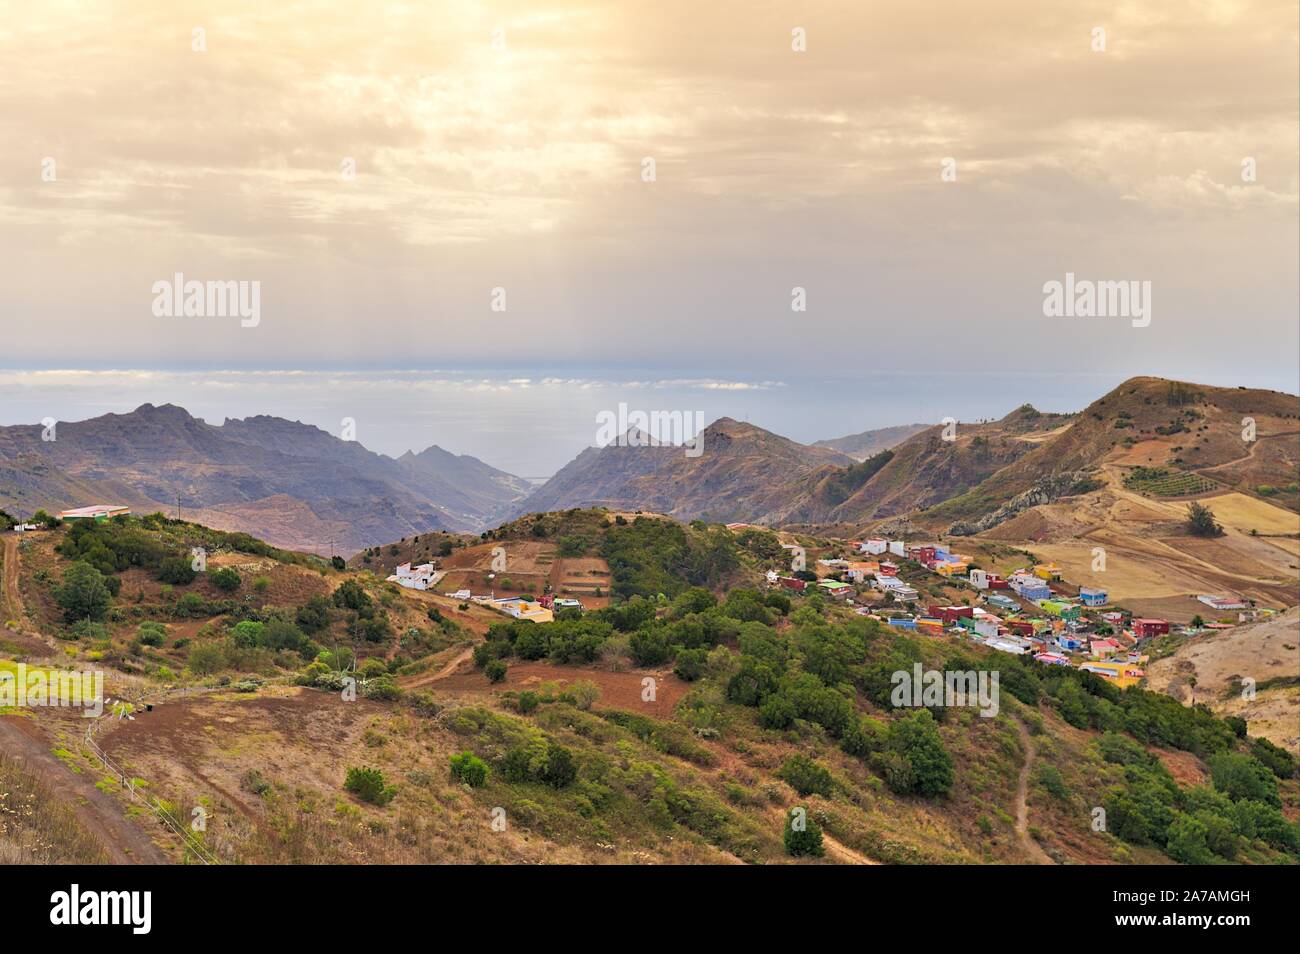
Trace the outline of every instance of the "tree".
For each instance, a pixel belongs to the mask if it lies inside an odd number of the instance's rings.
[[[914,774],[913,787],[916,793],[928,797],[947,794],[954,780],[953,762],[943,744],[932,715],[928,710],[921,709],[910,713],[893,723],[890,729],[888,748],[909,763]]]
[[[242,582],[240,575],[233,568],[223,567],[209,573],[209,581],[221,591],[229,593],[238,589]]]
[[[1259,801],[1276,806],[1281,804],[1274,775],[1266,765],[1250,755],[1225,751],[1210,758],[1208,763],[1214,788],[1234,801],[1247,800]]]
[[[505,680],[507,672],[507,664],[499,658],[488,660],[484,666],[484,673],[492,684],[499,683]]]
[[[105,616],[111,601],[111,595],[103,574],[85,561],[76,561],[64,571],[62,585],[56,588],[54,596],[69,623],[85,619],[101,620]]]
[[[1188,507],[1186,524],[1189,532],[1195,536],[1206,537],[1216,537],[1224,534],[1223,528],[1217,522],[1212,511],[1207,506],[1193,500]]]
[[[1174,821],[1169,827],[1165,851],[1171,858],[1184,864],[1207,864],[1213,860],[1213,855],[1208,846],[1209,829],[1200,819],[1181,813],[1176,813]]]
[[[338,571],[342,571],[346,569],[346,561],[341,557],[336,555],[331,557],[331,564],[332,568]]]
[[[296,623],[304,631],[310,633],[316,633],[328,627],[330,620],[330,601],[326,598],[317,594],[297,609],[295,616]]]
[[[674,671],[675,675],[684,681],[691,682],[696,680],[703,676],[707,667],[708,650],[702,647],[681,650],[677,653]]]
[[[186,585],[193,581],[197,574],[192,565],[190,560],[182,556],[168,556],[161,561],[156,574],[158,580],[164,583],[175,585]]]
[[[806,807],[799,806],[790,810],[786,815],[783,837],[784,846],[788,854],[795,857],[804,856],[821,857],[824,853],[822,830],[818,824],[809,816]]]
[[[550,744],[542,777],[546,783],[557,789],[563,788],[573,782],[577,775],[577,768],[571,752],[562,746],[553,743]]]

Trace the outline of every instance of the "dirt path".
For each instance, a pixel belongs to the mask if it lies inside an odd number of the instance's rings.
[[[1036,754],[1036,749],[1032,737],[1023,722],[1017,719],[1017,724],[1022,744],[1025,750],[1025,759],[1020,772],[1017,786],[1015,831],[1026,853],[1034,863],[1051,865],[1056,863],[1028,833],[1028,812],[1027,799],[1029,778]]]
[[[112,796],[96,788],[93,780],[86,772],[74,773],[52,754],[49,742],[29,718],[15,716],[0,716],[0,744],[7,753],[20,757],[35,775],[73,809],[81,823],[103,845],[112,864],[168,864],[169,859],[144,831],[123,815],[120,805]]]
[[[3,576],[0,580],[0,603],[4,608],[5,618],[14,620],[22,627],[25,616],[25,608],[23,604],[19,584],[18,537],[12,533],[6,533],[3,537]]]
[[[474,646],[472,644],[456,654],[440,669],[433,673],[424,673],[411,677],[409,681],[403,681],[402,686],[406,689],[413,689],[422,688],[451,676],[461,665],[473,657]]]
[[[1289,431],[1270,434],[1263,434],[1257,435],[1256,440],[1249,442],[1246,454],[1240,457],[1216,465],[1195,469],[1194,473],[1205,475],[1220,469],[1232,466],[1248,460],[1252,459],[1264,440],[1289,437],[1300,435],[1300,431]]]

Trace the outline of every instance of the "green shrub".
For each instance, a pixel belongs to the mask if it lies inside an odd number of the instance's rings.
[[[367,767],[351,767],[347,771],[344,787],[363,801],[380,806],[387,805],[397,793],[395,787],[386,785],[384,776],[381,770]]]
[[[486,763],[469,752],[462,752],[450,757],[450,768],[452,777],[473,787],[481,787],[486,783],[488,775],[488,767]]]
[[[806,856],[820,857],[824,855],[823,837],[821,828],[804,807],[799,806],[786,813],[783,840],[787,854],[795,857]]]
[[[233,592],[239,588],[242,582],[240,575],[232,568],[224,567],[208,573],[209,580],[217,589],[228,593]]]
[[[776,775],[792,786],[801,797],[815,794],[830,797],[834,789],[834,782],[830,772],[804,755],[794,755],[787,759]]]

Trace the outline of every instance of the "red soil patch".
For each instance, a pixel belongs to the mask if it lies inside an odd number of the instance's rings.
[[[559,666],[545,662],[514,662],[509,665],[505,682],[491,684],[481,671],[465,668],[430,683],[430,687],[442,691],[482,693],[497,693],[539,688],[543,683],[552,682],[565,686],[580,681],[593,682],[600,689],[600,696],[594,705],[595,709],[617,709],[640,713],[660,719],[669,718],[678,702],[691,687],[667,670],[631,670],[616,672],[588,667]],[[656,697],[654,702],[642,701],[643,680],[648,677],[656,679]]]

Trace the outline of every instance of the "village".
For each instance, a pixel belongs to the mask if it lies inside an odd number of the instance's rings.
[[[1244,600],[1231,596],[1205,594],[1196,596],[1216,621],[1179,625],[1164,619],[1138,617],[1109,602],[1106,590],[1093,586],[1068,586],[1055,563],[1032,564],[1001,575],[975,566],[972,558],[936,544],[911,544],[901,540],[873,538],[848,543],[853,556],[877,559],[818,558],[815,572],[801,566],[802,548],[790,543],[782,547],[796,553],[796,571],[790,576],[767,571],[767,586],[803,593],[816,589],[831,599],[855,606],[855,612],[894,627],[931,635],[951,634],[1011,654],[1032,656],[1039,663],[1079,668],[1122,687],[1137,685],[1144,679],[1150,641],[1166,635],[1232,628],[1233,623],[1220,620],[1219,615],[1234,612],[1239,623],[1274,615],[1272,609],[1257,609]],[[925,575],[974,591],[975,600],[953,605],[923,602],[919,587]]]
[[[794,554],[790,576],[766,570],[766,586],[802,594],[818,592],[888,626],[928,635],[951,635],[1046,664],[1079,668],[1122,687],[1138,685],[1145,678],[1151,640],[1170,635],[1194,635],[1272,616],[1276,611],[1232,595],[1197,594],[1211,619],[1179,624],[1165,619],[1137,616],[1110,602],[1106,589],[1088,585],[1070,586],[1055,563],[1033,563],[1002,574],[976,566],[974,558],[938,544],[909,544],[903,540],[872,537],[848,542],[838,549],[853,557],[829,556],[815,560],[816,572],[805,567],[805,548],[788,542],[781,546]],[[585,610],[582,600],[551,592],[548,583],[539,596],[527,592],[498,597],[496,589],[475,595],[467,586],[440,594],[464,604],[474,603],[513,619],[543,623],[552,622],[562,610]],[[385,580],[415,591],[433,591],[449,572],[432,562],[399,564]],[[58,512],[58,521],[104,521],[131,514],[128,507],[99,504]],[[922,600],[925,581],[972,590],[974,599],[957,603]],[[39,529],[46,524],[17,522],[15,532]],[[733,532],[752,528],[746,523],[727,524]],[[488,572],[483,579],[492,585],[497,574]]]

